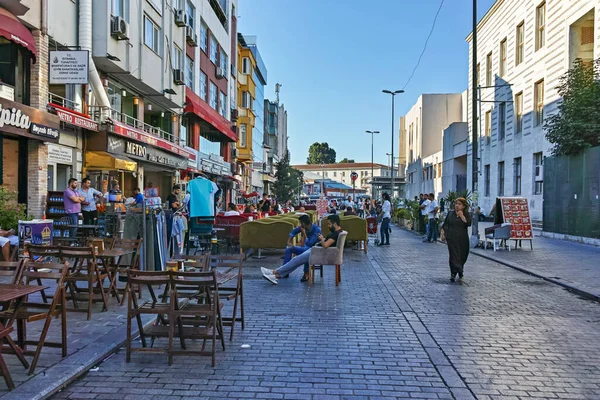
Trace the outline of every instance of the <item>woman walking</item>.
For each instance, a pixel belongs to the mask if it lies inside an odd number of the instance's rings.
[[[465,198],[462,197],[455,200],[454,207],[454,211],[450,211],[446,218],[442,227],[441,237],[442,241],[446,240],[449,253],[449,263],[451,276],[450,281],[454,283],[457,274],[460,281],[463,277],[463,270],[469,254],[469,245],[468,228],[472,223],[471,215],[468,211],[468,204]]]

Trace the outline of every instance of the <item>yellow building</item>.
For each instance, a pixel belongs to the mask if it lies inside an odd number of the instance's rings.
[[[257,66],[255,58],[250,48],[243,45],[242,41],[238,41],[238,47],[237,54],[238,60],[237,64],[238,68],[237,90],[238,128],[238,140],[237,145],[238,153],[237,162],[241,165],[242,189],[247,192],[252,192],[252,185],[251,180],[252,174],[253,152],[253,143],[252,136],[255,125],[256,116],[253,111],[253,102],[255,101],[256,85],[253,79],[253,72]],[[262,151],[262,149],[254,149],[257,151]]]

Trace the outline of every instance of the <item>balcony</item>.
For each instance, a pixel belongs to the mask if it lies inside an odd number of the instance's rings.
[[[79,112],[83,112],[82,109],[81,104],[80,104],[76,102],[65,98],[53,93],[50,92],[48,93],[49,97],[49,103],[51,103]]]
[[[111,108],[98,106],[89,106],[89,113],[93,120],[99,123],[107,123],[108,119],[120,122],[129,126],[135,129],[141,130],[155,137],[163,139],[175,144],[183,146],[186,144],[181,142],[178,137],[161,129],[134,118],[128,115]]]

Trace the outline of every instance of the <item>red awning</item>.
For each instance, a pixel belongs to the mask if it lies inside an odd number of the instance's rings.
[[[33,61],[36,62],[36,48],[32,33],[12,14],[3,8],[0,8],[0,36],[4,37],[7,39],[24,47],[32,53]]]
[[[189,112],[194,114],[204,120],[222,133],[233,142],[237,142],[237,135],[231,128],[231,123],[213,109],[197,95],[186,86],[186,107],[184,108],[184,112]]]

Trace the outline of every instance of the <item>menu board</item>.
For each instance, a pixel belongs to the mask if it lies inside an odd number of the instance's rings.
[[[316,207],[318,214],[319,218],[326,214],[327,213],[328,201],[325,199],[318,199],[316,202]]]
[[[502,198],[497,198],[496,210],[502,210],[497,215],[502,220],[495,223],[511,223],[511,240],[532,240],[533,236],[530,216],[528,202],[526,198],[516,197],[504,197]]]

